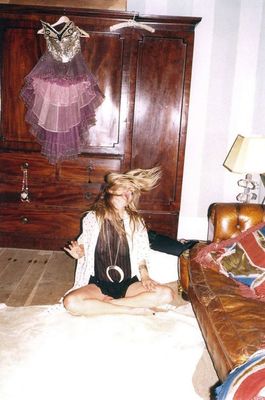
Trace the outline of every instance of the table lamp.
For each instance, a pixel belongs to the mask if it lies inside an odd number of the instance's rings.
[[[244,189],[243,193],[239,193],[236,198],[239,202],[246,203],[256,199],[257,195],[251,191],[258,187],[258,183],[252,180],[252,174],[255,173],[261,174],[262,182],[265,182],[264,176],[265,170],[265,136],[259,136],[243,137],[242,135],[238,135],[235,140],[223,164],[229,171],[236,173],[246,173],[245,179],[240,179],[237,184]]]

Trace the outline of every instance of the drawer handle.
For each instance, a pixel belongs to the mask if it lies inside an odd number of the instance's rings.
[[[86,192],[84,195],[85,199],[87,200],[91,200],[93,197],[93,193],[89,192]]]
[[[95,168],[94,169],[94,164],[91,162],[90,161],[87,167],[88,177],[88,183],[92,183],[91,179],[91,175]]]
[[[28,224],[29,223],[29,219],[25,216],[22,216],[20,219],[21,223],[24,224]]]
[[[28,181],[28,175],[29,163],[26,162],[21,165],[22,174],[23,172],[22,179],[22,188],[20,194],[20,200],[23,202],[30,202],[29,194]]]
[[[23,162],[25,163],[21,164],[21,168],[23,172],[24,169],[28,169],[29,167],[29,163],[27,162]]]

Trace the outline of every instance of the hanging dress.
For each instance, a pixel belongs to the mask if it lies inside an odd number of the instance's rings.
[[[51,164],[68,159],[74,158],[82,152],[88,136],[88,131],[91,126],[96,125],[95,110],[103,100],[103,96],[94,77],[88,68],[81,52],[79,28],[71,21],[65,24],[62,29],[58,31],[48,23],[41,21],[46,41],[47,49],[34,68],[25,79],[25,84],[21,91],[21,96],[27,106],[26,121],[31,125],[31,131],[41,146],[41,153],[46,156]]]

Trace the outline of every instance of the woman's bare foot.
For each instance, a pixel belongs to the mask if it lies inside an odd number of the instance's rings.
[[[164,313],[169,311],[168,310],[168,309],[157,307],[152,307],[149,309],[151,309],[153,313],[164,312]]]
[[[155,311],[153,309],[149,308],[143,308],[139,307],[135,308],[131,307],[131,311],[130,314],[139,315],[145,315],[143,316],[151,315],[155,315]]]

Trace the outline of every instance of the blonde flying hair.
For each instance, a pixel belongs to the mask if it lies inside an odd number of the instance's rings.
[[[91,210],[95,211],[96,215],[102,225],[105,218],[110,218],[115,228],[121,237],[125,234],[123,226],[120,220],[120,217],[117,212],[111,201],[112,197],[120,195],[120,191],[124,189],[133,191],[132,201],[127,205],[125,209],[128,214],[133,225],[133,231],[135,228],[136,224],[141,223],[145,225],[143,218],[140,215],[137,210],[138,201],[142,192],[147,192],[157,187],[162,174],[160,166],[149,169],[137,169],[129,171],[125,173],[114,173],[116,172],[108,173],[105,177],[105,184],[101,192],[95,202],[90,209]]]

